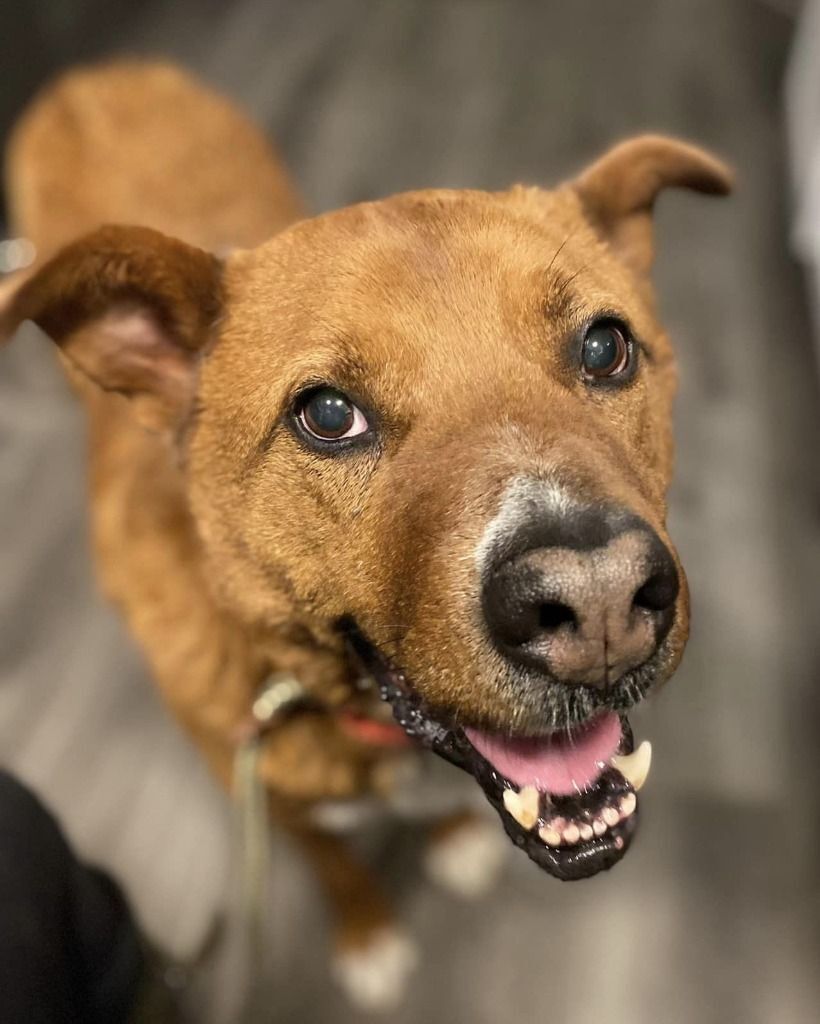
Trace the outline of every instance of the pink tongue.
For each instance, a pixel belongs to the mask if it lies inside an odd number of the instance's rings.
[[[621,724],[617,714],[607,711],[578,728],[543,737],[512,739],[501,735],[481,732],[467,728],[465,732],[471,744],[503,776],[520,787],[531,785],[542,791],[557,795],[571,795],[592,785],[617,749],[621,739]]]

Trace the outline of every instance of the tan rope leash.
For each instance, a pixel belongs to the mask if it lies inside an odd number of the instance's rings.
[[[267,678],[252,706],[250,718],[243,730],[234,758],[233,787],[237,808],[237,843],[240,853],[240,902],[242,918],[247,930],[248,949],[252,978],[247,1024],[256,1020],[257,990],[266,973],[266,959],[263,945],[265,914],[271,865],[271,826],[266,787],[260,777],[259,770],[265,736],[287,712],[308,701],[306,690],[294,676],[283,673],[275,673]]]

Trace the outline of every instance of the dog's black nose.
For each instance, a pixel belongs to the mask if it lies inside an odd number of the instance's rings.
[[[529,522],[507,545],[508,555],[486,575],[482,593],[483,612],[491,637],[504,656],[513,662],[565,682],[605,687],[652,656],[671,626],[679,585],[678,571],[669,551],[646,521],[616,510],[586,508]]]

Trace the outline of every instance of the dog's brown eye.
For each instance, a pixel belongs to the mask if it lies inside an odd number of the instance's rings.
[[[321,388],[308,395],[297,416],[306,430],[316,438],[329,441],[339,440],[357,436],[367,431],[369,425],[363,414],[343,393],[331,388]]]
[[[624,332],[618,325],[611,323],[599,323],[591,326],[585,336],[582,348],[582,368],[587,377],[597,379],[612,377],[624,371],[629,364],[630,348]]]

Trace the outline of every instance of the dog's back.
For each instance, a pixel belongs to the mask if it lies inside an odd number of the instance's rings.
[[[120,61],[71,71],[43,90],[17,124],[6,152],[6,186],[13,229],[34,242],[40,255],[50,255],[55,249],[103,223],[129,223],[150,226],[212,251],[258,245],[301,215],[300,205],[283,169],[265,138],[232,104],[176,67],[156,62]]]
[[[220,255],[226,249],[255,247],[301,216],[300,203],[271,147],[261,133],[234,105],[176,67],[154,62],[118,61],[69,72],[41,92],[17,123],[6,151],[6,184],[12,231],[33,241],[38,254],[33,272],[60,248],[104,223],[131,224],[153,228]],[[250,671],[243,641],[208,600],[178,463],[165,436],[144,429],[129,413],[127,401],[119,395],[109,396],[61,359],[89,414],[90,505],[99,580],[106,593],[120,608],[148,656],[160,688],[183,722],[197,715],[190,710],[209,701],[217,684],[244,710]],[[230,749],[189,722],[217,774],[228,784],[231,770]],[[23,271],[0,286],[0,309],[27,275]]]

